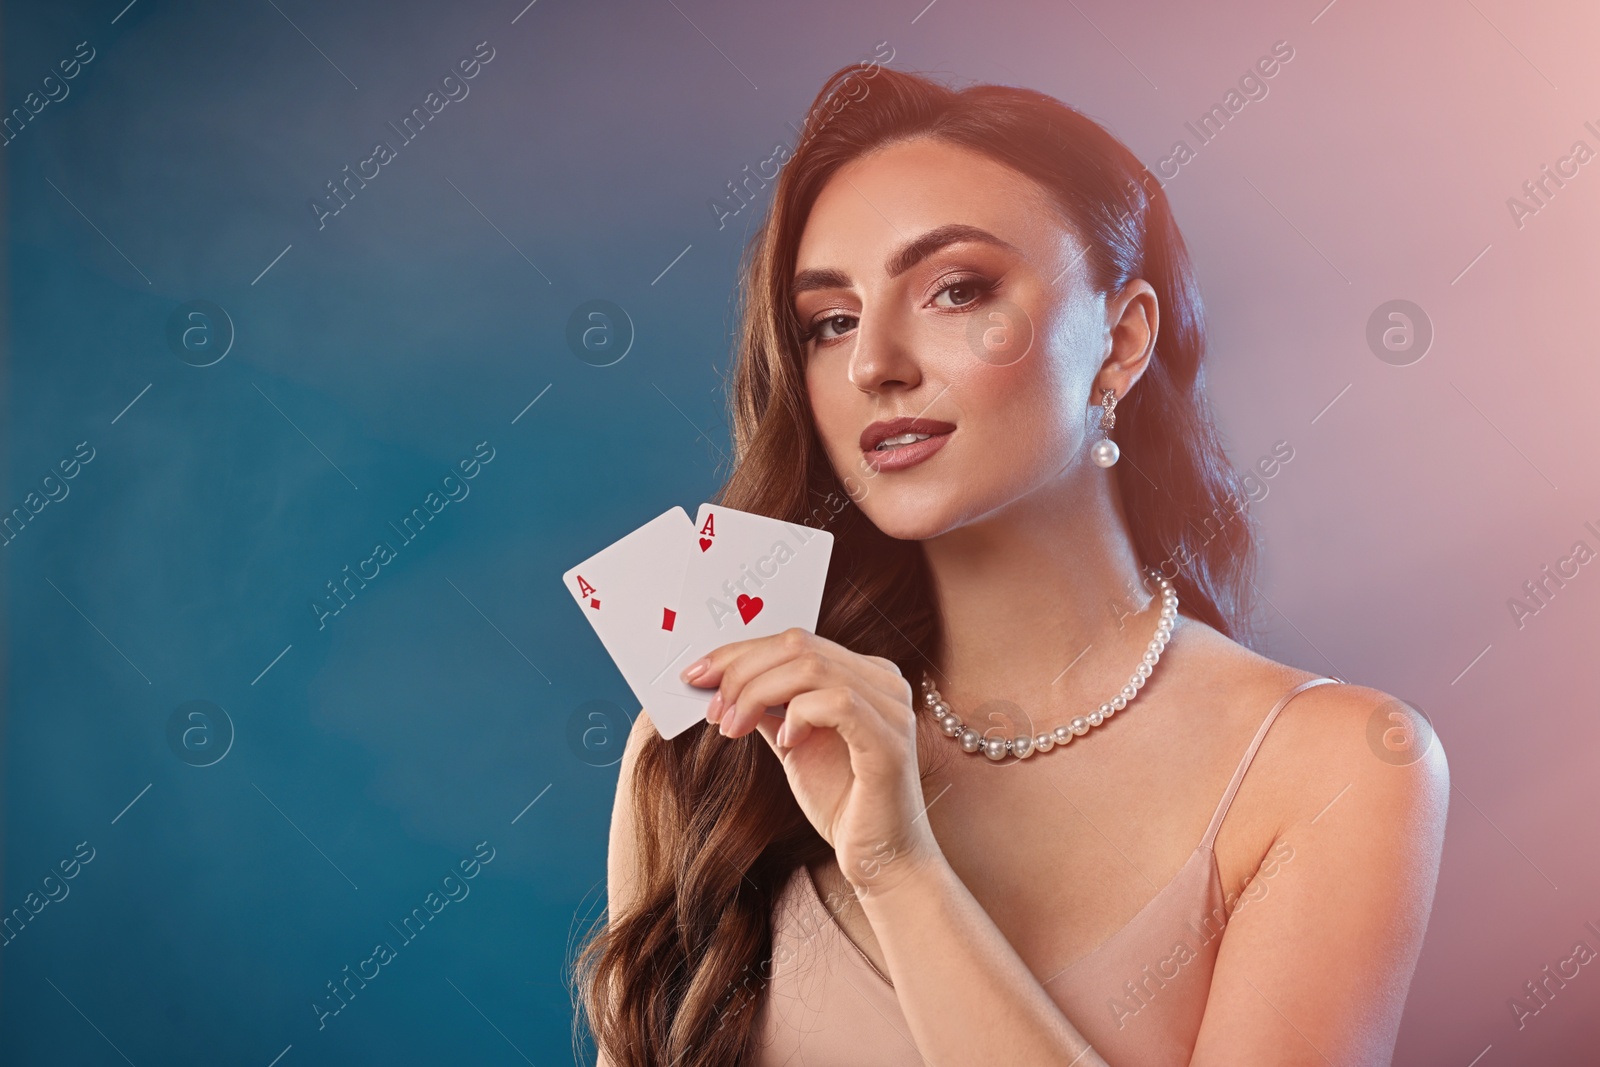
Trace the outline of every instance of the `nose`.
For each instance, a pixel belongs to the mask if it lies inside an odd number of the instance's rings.
[[[920,367],[905,338],[909,335],[908,325],[898,321],[887,312],[873,313],[865,309],[859,317],[846,373],[851,383],[861,392],[874,394],[896,389],[913,389],[921,382]]]

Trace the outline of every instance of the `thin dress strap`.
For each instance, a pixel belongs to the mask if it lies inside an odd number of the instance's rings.
[[[1319,677],[1302,682],[1287,692],[1268,713],[1255,735],[1236,770],[1206,831],[1200,847],[1210,848],[1247,770],[1275,719],[1292,698],[1310,688],[1321,685],[1342,683],[1342,679],[1331,677]]]

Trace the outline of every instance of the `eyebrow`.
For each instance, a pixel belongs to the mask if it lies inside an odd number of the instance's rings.
[[[907,243],[891,255],[885,264],[885,272],[890,279],[897,277],[937,251],[951,244],[967,241],[985,243],[1021,256],[1021,250],[1011,243],[981,228],[965,224],[954,223],[938,227],[928,231]],[[829,268],[814,268],[798,272],[790,288],[791,298],[807,291],[834,288],[850,288],[850,277],[840,270]]]

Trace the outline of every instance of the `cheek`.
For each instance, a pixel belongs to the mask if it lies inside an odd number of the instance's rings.
[[[966,376],[947,394],[957,406],[955,421],[962,423],[973,438],[982,438],[982,453],[1002,459],[1007,466],[1024,467],[1030,459],[1056,458],[1086,431],[1070,415],[1069,385],[1053,363],[1035,353],[1008,367],[982,367]]]
[[[1093,339],[1078,308],[1057,306],[1030,290],[1015,297],[1016,304],[1000,303],[1000,315],[1021,315],[1032,324],[1027,350],[1013,361],[975,359],[973,352],[948,353],[952,396],[967,410],[968,420],[988,442],[1002,443],[1011,463],[1023,462],[1027,456],[1058,457],[1086,435],[1091,427],[1082,401],[1090,384],[1084,373],[1093,374],[1086,352]],[[981,337],[976,321],[964,331],[970,337]],[[1019,450],[1019,441],[1029,445]]]
[[[859,452],[852,442],[862,428],[858,421],[859,392],[839,373],[830,372],[821,361],[815,361],[806,368],[806,388],[814,422],[825,451],[841,475],[852,470],[851,460]]]

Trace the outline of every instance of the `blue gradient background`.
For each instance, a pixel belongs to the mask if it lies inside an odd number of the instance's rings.
[[[735,269],[756,209],[718,225],[707,201],[792,135],[825,74],[890,42],[895,68],[1034,87],[1087,110],[1152,166],[1275,40],[1289,40],[1296,57],[1167,187],[1196,260],[1214,330],[1210,384],[1232,455],[1244,467],[1285,439],[1296,451],[1255,509],[1266,531],[1262,621],[1268,655],[1391,691],[1429,713],[1447,744],[1455,788],[1438,898],[1397,1051],[1396,1063],[1592,1063],[1600,983],[1586,971],[1520,1031],[1505,1002],[1600,920],[1600,859],[1595,850],[1598,567],[1588,567],[1519,630],[1505,602],[1600,520],[1593,323],[1600,163],[1592,163],[1519,229],[1504,202],[1600,119],[1600,16],[1572,2],[1530,11],[1508,3],[1126,5],[648,2],[178,3],[75,0],[0,9],[7,113],[85,38],[97,56],[6,148],[5,509],[15,508],[84,439],[96,457],[5,549],[3,906],[8,915],[81,840],[97,855],[0,953],[0,1060],[8,1064],[567,1063],[570,945],[603,905],[606,832],[629,691],[558,585],[563,569],[674,503],[691,509],[716,489],[728,442],[722,407]],[[485,439],[496,452],[469,488],[322,630],[308,606]],[[453,102],[320,232],[309,204],[483,40],[496,53]],[[323,1030],[310,1007],[482,840],[496,850],[483,872]],[[1407,368],[1381,363],[1363,337],[1372,309],[1395,297],[1419,302],[1436,330],[1431,352]],[[626,308],[638,337],[615,366],[589,366],[564,341],[572,309],[600,297]],[[222,362],[196,369],[167,348],[168,316],[194,298],[226,308],[237,338]],[[220,704],[237,734],[225,759],[197,769],[168,746],[168,717],[191,699]],[[609,731],[584,717],[592,700],[614,705]]]

